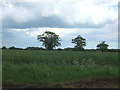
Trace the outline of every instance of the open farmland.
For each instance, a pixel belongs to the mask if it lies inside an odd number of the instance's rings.
[[[35,50],[3,50],[3,54],[2,52],[3,58],[2,62],[3,64],[3,86],[5,82],[6,83],[27,83],[38,84],[38,83],[43,85],[44,83],[59,83],[83,80],[93,80],[99,78],[117,78],[118,76],[118,53],[116,52],[104,52],[92,51],[94,52],[88,51],[81,52],[77,51],[59,51]],[[59,88],[59,85],[57,84],[57,85]]]

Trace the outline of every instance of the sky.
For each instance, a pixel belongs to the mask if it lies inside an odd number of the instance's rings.
[[[9,47],[13,46],[21,48],[29,47],[33,46],[38,47],[42,47],[42,43],[37,40],[37,35],[41,35],[42,33],[46,31],[50,31],[54,32],[61,37],[61,46],[57,47],[58,48],[74,47],[75,46],[72,42],[71,44],[72,39],[73,39],[79,35],[86,39],[87,44],[85,48],[90,49],[95,49],[97,45],[98,44],[103,41],[107,41],[105,42],[111,46],[108,47],[112,49],[114,48],[118,48],[118,0],[1,0],[0,15],[0,24],[2,28],[1,27],[0,35],[2,35],[2,39],[0,41],[0,46],[5,46]]]

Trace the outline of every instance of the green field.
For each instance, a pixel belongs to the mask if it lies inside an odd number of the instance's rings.
[[[3,57],[2,61],[3,65],[3,82],[12,82],[23,83],[21,82],[28,83],[34,83],[57,82],[61,82],[70,81],[81,80],[90,78],[90,79],[94,78],[107,77],[117,77],[118,75],[118,53],[116,52],[104,52],[92,51],[94,52],[88,51],[81,52],[77,51],[49,51],[45,50],[41,51],[37,50],[3,50],[2,53],[2,57]]]

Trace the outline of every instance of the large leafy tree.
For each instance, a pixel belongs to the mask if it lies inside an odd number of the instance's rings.
[[[98,50],[105,51],[107,51],[109,46],[109,45],[105,43],[107,41],[102,41],[101,43],[96,46]]]
[[[46,31],[41,35],[39,35],[37,36],[37,40],[38,40],[42,42],[43,42],[43,47],[44,45],[47,50],[52,50],[54,47],[59,46],[62,44],[58,41],[61,41],[58,34],[57,36],[54,32]]]
[[[72,39],[72,43],[76,44],[75,47],[77,50],[84,50],[84,48],[86,45],[86,39],[82,37],[80,36],[82,35],[78,35],[75,39]]]

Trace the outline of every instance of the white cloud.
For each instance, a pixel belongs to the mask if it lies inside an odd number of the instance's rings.
[[[61,3],[60,7],[61,11],[62,12],[60,17],[65,18],[62,20],[64,20],[68,23],[73,24],[73,25],[77,23],[85,23],[90,22],[96,25],[100,24],[104,24],[108,22],[108,21],[112,21],[114,22],[117,18],[117,11],[112,8],[108,7],[105,6],[100,4],[101,5],[99,5],[94,2],[90,2],[85,0],[86,1],[77,1],[79,0],[75,1],[74,3],[69,3],[67,4]]]
[[[56,16],[60,18],[63,22],[72,26],[77,25],[85,25],[86,27],[87,28],[54,28],[48,27],[30,28],[22,29],[18,28],[8,29],[7,33],[13,33],[18,35],[19,36],[18,38],[22,41],[19,37],[23,36],[27,38],[27,40],[25,39],[24,38],[24,42],[28,40],[29,38],[31,39],[31,42],[26,43],[26,47],[30,45],[30,43],[34,46],[36,38],[38,34],[42,34],[45,31],[50,31],[54,32],[59,35],[62,39],[62,46],[60,47],[64,47],[73,46],[73,44],[71,44],[71,39],[76,37],[77,35],[81,35],[85,38],[86,38],[88,43],[87,47],[89,48],[93,48],[96,46],[95,45],[104,40],[108,42],[110,45],[110,47],[117,47],[118,33],[118,22],[117,24],[118,13],[117,9],[118,0],[23,0],[19,1],[20,2],[26,2],[24,1],[30,2],[32,2],[28,4],[32,7],[30,9],[27,5],[22,6],[18,6],[14,3],[12,2],[16,1],[18,2],[18,0],[5,0],[3,3],[3,18],[11,18],[17,22],[15,23],[20,23],[31,22],[32,20],[36,20],[42,17]],[[88,24],[96,26],[99,25],[104,25],[100,28],[89,28],[86,26],[90,26]],[[3,43],[8,43],[6,38],[6,42]],[[9,2],[4,2],[6,1],[11,1]],[[33,2],[37,2],[38,3],[33,3]],[[32,40],[33,38],[34,40],[33,42]],[[16,41],[13,42],[16,43]],[[47,23],[46,21],[45,24]],[[56,23],[58,22],[53,22]]]
[[[27,8],[23,7],[18,7],[12,4],[12,3],[6,2],[8,3],[3,3],[3,8],[2,9],[3,15],[3,19],[6,18],[11,18],[18,23],[21,23],[29,21],[33,19],[35,19],[34,11],[31,10]]]
[[[16,29],[12,28],[14,29],[6,29],[10,32],[18,32],[29,31],[30,29],[29,28],[25,29]]]
[[[41,34],[46,31],[49,31],[54,32],[60,36],[61,38],[65,38],[69,39],[74,36],[74,37],[79,34],[91,34],[97,30],[95,29],[90,30],[86,28],[82,29],[78,28],[54,28],[46,27],[48,28],[45,27],[43,28],[34,28],[20,29],[7,29],[11,32],[26,32],[27,35],[31,37],[36,37],[36,35]]]
[[[116,47],[117,49],[118,45],[118,31],[117,27],[118,28],[116,23],[110,25],[106,25],[106,27],[102,28],[51,28],[49,27],[45,28],[47,27],[41,28],[42,27],[38,28],[34,28],[20,29],[9,29],[9,31],[17,34],[18,33],[25,33],[23,34],[29,38],[34,38],[35,41],[37,37],[37,35],[39,35],[46,31],[50,31],[54,32],[59,35],[62,40],[62,47],[61,45],[62,49],[64,47],[71,47],[75,46],[71,43],[71,39],[75,38],[77,35],[81,35],[82,37],[86,38],[87,42],[87,47],[85,48],[96,48],[96,45],[102,41],[106,41],[109,45],[110,43],[110,48],[114,48]]]
[[[61,18],[61,20],[70,25],[74,25],[73,26],[77,24],[79,25],[82,24],[87,24],[100,25],[104,25],[110,22],[115,22],[118,17],[117,15],[118,13],[116,8],[111,6],[117,5],[118,0],[108,0],[110,1],[102,0],[98,1],[94,0],[36,0],[35,1],[39,1],[35,4],[34,2],[34,5],[32,2],[28,4],[32,5],[32,8],[28,9],[27,6],[22,7],[16,6],[11,2],[7,3],[4,3],[3,12],[3,16],[6,17],[10,17],[14,19],[15,21],[19,23],[26,22],[40,18],[42,16],[50,16],[55,15]],[[27,0],[28,3],[29,2],[34,0]],[[23,1],[27,1],[26,0],[23,0]]]

